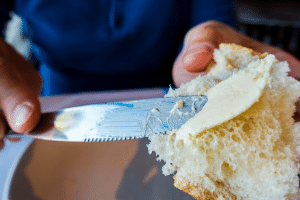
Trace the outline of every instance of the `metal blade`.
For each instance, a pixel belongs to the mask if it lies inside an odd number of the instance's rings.
[[[68,108],[52,113],[43,113],[41,122],[32,132],[25,134],[17,134],[10,130],[7,136],[16,137],[27,136],[47,140],[79,142],[88,142],[109,141],[133,139],[146,137],[153,134],[162,134],[169,130],[179,128],[189,119],[199,112],[203,107],[207,101],[207,96],[183,96],[172,98],[162,98],[139,100],[132,101],[114,102],[102,104],[97,104]]]

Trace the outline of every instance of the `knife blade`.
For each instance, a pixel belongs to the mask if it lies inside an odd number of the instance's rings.
[[[32,137],[38,139],[58,141],[79,142],[94,142],[124,140],[135,139],[147,137],[153,134],[163,134],[168,130],[180,128],[185,122],[199,112],[204,106],[208,100],[206,96],[202,95],[200,96],[187,96],[160,98],[149,99],[128,101],[112,102],[101,104],[94,104],[68,108],[63,109],[55,112],[43,113],[40,121],[37,127],[31,132],[24,134],[18,134],[10,129],[5,137]]]

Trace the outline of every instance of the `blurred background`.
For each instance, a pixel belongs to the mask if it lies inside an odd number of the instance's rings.
[[[240,31],[252,38],[280,48],[285,50],[300,58],[300,49],[299,45],[300,39],[300,4],[298,0],[235,0],[234,3],[235,4],[236,16],[239,23]],[[8,25],[5,34],[6,40],[11,44],[25,57],[35,64],[35,60],[29,50],[30,44],[28,40],[22,35],[22,31],[30,31],[24,26],[23,28],[19,18],[12,13],[12,20]]]
[[[236,0],[235,4],[236,6],[236,15],[239,22],[240,27],[240,31],[252,38],[269,44],[278,47],[287,51],[300,58],[299,38],[300,36],[300,2],[296,0],[271,0],[267,1],[257,0]]]

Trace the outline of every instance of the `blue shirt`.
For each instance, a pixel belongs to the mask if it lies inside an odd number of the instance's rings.
[[[232,26],[236,26],[232,13],[233,9],[232,2],[225,0],[180,0],[109,0],[15,0],[13,4],[6,1],[0,5],[1,19],[0,25],[4,23],[8,18],[8,11],[12,10],[23,19],[23,25],[27,28],[26,35],[32,42],[32,50],[39,62],[39,69],[44,81],[43,95],[48,95],[74,92],[117,89],[167,86],[172,83],[171,70],[173,63],[180,49],[184,36],[189,29],[198,24],[210,20],[219,20]]]

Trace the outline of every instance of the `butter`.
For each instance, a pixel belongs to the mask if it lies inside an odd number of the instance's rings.
[[[192,118],[187,121],[176,133],[178,141],[179,139],[187,140],[189,135],[194,136],[203,131],[223,123],[235,117],[249,108],[256,102],[258,101],[266,84],[269,79],[271,65],[276,61],[275,57],[263,65],[259,62],[267,62],[259,60],[253,63],[247,68],[238,72],[229,78],[221,82],[209,90],[206,95],[208,97],[208,101],[202,110]]]

